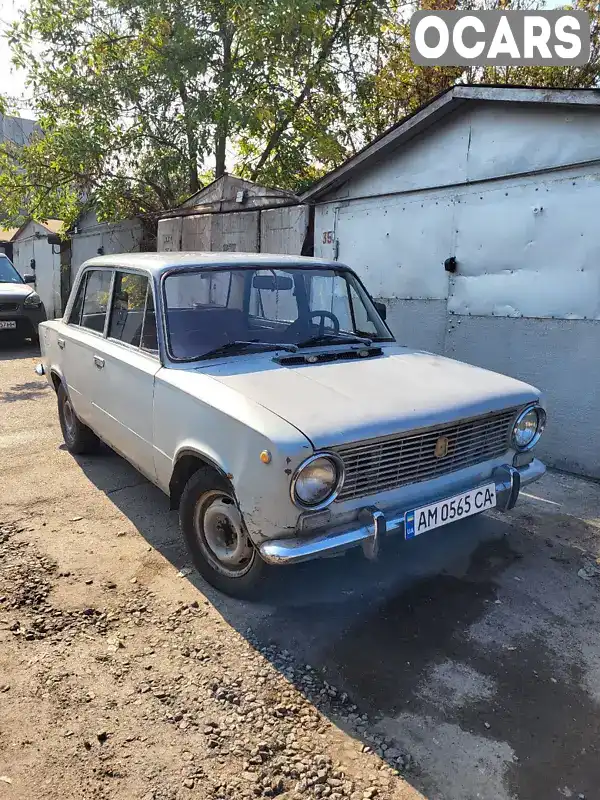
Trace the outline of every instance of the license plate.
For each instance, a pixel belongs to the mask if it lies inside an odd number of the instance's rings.
[[[16,321],[0,321],[0,330],[3,329],[16,329],[17,325]]]
[[[411,539],[421,534],[463,518],[476,514],[496,506],[496,500],[495,483],[490,483],[435,503],[405,513],[405,539]]]

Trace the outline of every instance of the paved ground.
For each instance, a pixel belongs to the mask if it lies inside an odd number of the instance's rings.
[[[161,638],[165,651],[153,663],[166,669],[169,647],[182,649],[169,604],[210,601],[199,628],[229,669],[244,663],[259,647],[267,661],[255,680],[271,681],[275,666],[304,694],[313,697],[323,678],[350,699],[320,706],[333,725],[322,725],[314,736],[354,783],[348,796],[427,797],[431,800],[550,800],[563,797],[600,799],[600,630],[598,623],[600,572],[600,485],[559,474],[545,476],[510,515],[488,515],[440,530],[418,541],[391,543],[376,566],[353,556],[280,570],[272,580],[267,600],[253,606],[219,596],[194,576],[176,577],[188,561],[166,498],[111,452],[76,462],[61,445],[52,392],[33,374],[34,354],[0,351],[0,469],[3,506],[0,521],[16,543],[8,556],[46,562],[50,601],[62,611],[105,607],[111,594],[130,615],[143,590],[156,626],[129,618],[128,627],[136,633],[139,658]],[[59,797],[78,797],[143,798],[142,790],[155,785],[148,797],[227,796],[213,786],[210,796],[199,771],[184,779],[197,788],[182,786],[168,771],[188,758],[191,743],[163,733],[151,711],[136,723],[135,736],[151,721],[150,736],[126,769],[114,767],[134,745],[110,732],[112,776],[86,761],[85,749],[75,746],[66,762],[60,755],[92,718],[94,702],[81,697],[90,668],[83,645],[97,633],[79,629],[68,650],[42,639],[34,653],[0,624],[0,681],[12,684],[0,697],[0,797]],[[121,706],[120,693],[136,663],[134,654],[107,677],[98,674],[104,725],[122,726],[138,712],[136,705]],[[300,783],[285,796],[336,796],[337,789],[316,779],[307,789]],[[227,772],[233,757],[228,751],[209,763]],[[110,663],[135,648],[113,642]],[[146,767],[149,756],[161,765],[163,782]],[[177,675],[169,674],[171,702],[178,702]],[[366,744],[384,756],[361,753]],[[45,780],[51,791],[32,793]],[[381,766],[401,767],[401,778]],[[13,618],[0,607],[0,623]],[[205,725],[206,699],[198,717]],[[109,712],[113,692],[116,712]]]

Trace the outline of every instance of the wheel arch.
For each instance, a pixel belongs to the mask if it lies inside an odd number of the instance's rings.
[[[57,394],[61,385],[65,386],[62,377],[56,369],[52,368],[50,371],[50,377],[52,385],[54,389]]]
[[[235,496],[233,486],[231,481],[232,475],[228,473],[212,458],[205,453],[193,448],[185,447],[178,452],[174,461],[173,469],[169,483],[170,508],[173,510],[178,508],[182,493],[191,476],[200,469],[210,470],[221,480],[226,482]]]

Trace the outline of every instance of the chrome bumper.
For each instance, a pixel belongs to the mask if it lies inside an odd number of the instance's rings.
[[[259,547],[259,552],[265,561],[272,564],[296,563],[322,557],[334,556],[354,547],[361,546],[366,557],[373,559],[377,557],[380,541],[385,535],[404,532],[404,519],[406,511],[414,509],[414,504],[409,508],[398,509],[386,514],[375,508],[366,508],[362,510],[359,521],[350,527],[334,528],[312,538],[295,538],[264,541]],[[541,461],[535,459],[527,465],[517,468],[507,465],[495,468],[491,477],[496,486],[497,510],[507,511],[514,507],[521,487],[538,479],[545,473],[546,469]],[[445,498],[444,497],[425,499],[420,505],[425,505]]]

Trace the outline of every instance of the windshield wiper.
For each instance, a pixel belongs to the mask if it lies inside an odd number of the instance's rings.
[[[315,335],[297,344],[298,348],[308,347],[323,344],[354,344],[359,343],[368,346],[372,345],[372,340],[370,338],[359,336],[347,336],[334,334],[332,335]]]
[[[266,342],[256,340],[233,340],[211,350],[199,357],[200,359],[204,359],[216,357],[227,354],[234,354],[236,351],[241,352],[247,348],[252,347],[265,350],[282,349],[292,352],[296,352],[298,348],[295,344]]]

